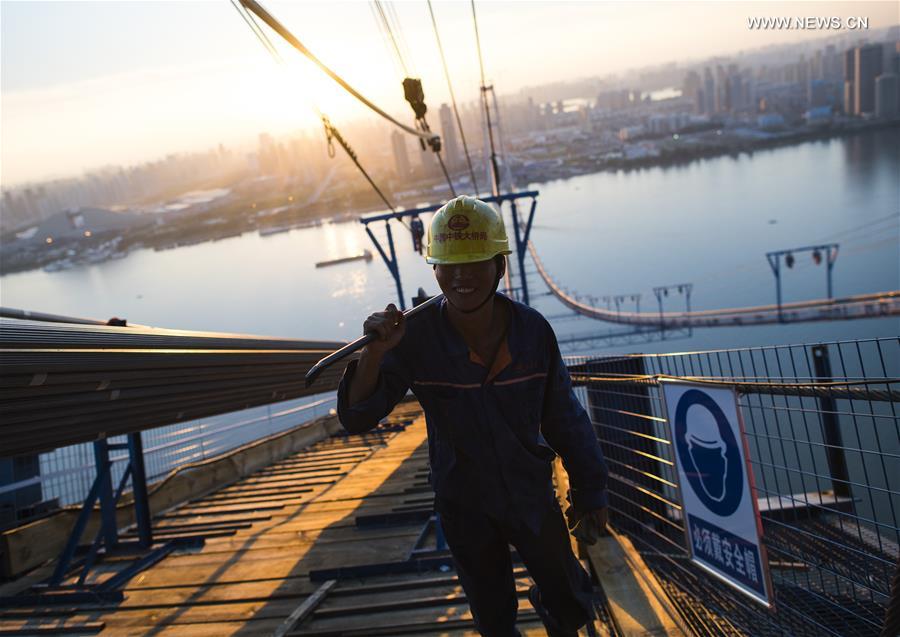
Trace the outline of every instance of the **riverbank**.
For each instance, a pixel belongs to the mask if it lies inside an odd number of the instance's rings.
[[[256,232],[265,237],[294,229],[354,219],[366,213],[384,210],[384,205],[373,191],[354,188],[352,196],[343,189],[331,188],[314,202],[292,202],[280,193],[264,198],[233,198],[206,211],[133,230],[121,235],[97,235],[88,239],[45,245],[41,242],[4,241],[0,257],[0,275],[42,268],[48,271],[64,270],[76,266],[123,258],[131,251],[143,248],[166,250],[239,236],[248,232]],[[847,137],[885,129],[900,128],[900,117],[890,120],[839,120],[827,126],[771,131],[743,128],[710,128],[657,138],[645,137],[623,145],[621,150],[602,152],[588,145],[559,148],[559,158],[534,165],[518,164],[513,169],[516,184],[533,186],[589,174],[681,165],[724,156],[751,155],[756,152],[841,137]],[[426,199],[442,199],[449,196],[449,189],[434,190],[436,183],[400,198],[392,195],[394,205],[411,207]]]
[[[751,155],[755,152],[862,134],[879,130],[900,128],[900,117],[888,120],[843,120],[820,126],[768,131],[741,127],[723,128],[713,127],[661,137],[643,137],[623,145],[623,151],[587,149],[580,153],[573,153],[571,148],[562,149],[556,161],[540,162],[539,170],[533,171],[526,166],[514,171],[516,182],[522,184],[538,184],[556,180],[602,172],[627,171],[689,164],[696,161],[726,156]],[[629,148],[640,151],[628,156]]]

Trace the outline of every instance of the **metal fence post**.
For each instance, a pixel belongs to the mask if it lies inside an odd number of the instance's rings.
[[[147,489],[142,440],[140,431],[128,434],[128,441],[129,453],[132,471],[132,484],[135,518],[139,542],[144,548],[149,548],[153,542],[151,521]]]
[[[851,498],[852,507],[852,494],[849,482],[849,475],[835,402],[831,395],[820,395],[818,399],[823,432],[823,439],[826,446],[826,454],[834,492],[836,496]],[[814,345],[811,349],[817,381],[832,382],[832,372],[827,345]]]
[[[101,530],[107,550],[114,547],[118,541],[115,504],[113,494],[111,470],[112,468],[109,456],[109,446],[106,437],[93,442],[96,468],[99,480],[98,490],[101,512]]]

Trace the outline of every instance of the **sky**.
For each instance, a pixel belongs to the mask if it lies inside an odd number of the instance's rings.
[[[277,64],[252,33],[229,0],[128,2],[55,2],[0,0],[0,184],[4,188],[35,180],[76,175],[105,165],[132,164],[174,153],[251,142],[262,131],[278,135],[319,126],[316,108],[324,110],[336,124],[365,116],[365,109],[268,30],[285,63]],[[825,37],[834,31],[751,31],[746,24],[749,16],[865,16],[871,30],[900,23],[898,2],[843,2],[529,1],[484,1],[476,4],[486,76],[500,94],[514,93],[524,86],[604,75],[674,61],[681,63],[760,47]],[[320,2],[266,0],[263,5],[323,61],[369,98],[407,122],[412,114],[402,98],[400,66],[374,16],[372,3],[355,0]],[[423,78],[427,104],[435,109],[449,97],[425,1],[389,3],[397,15],[408,72]],[[470,2],[432,1],[458,101],[470,101],[478,97],[479,73]]]

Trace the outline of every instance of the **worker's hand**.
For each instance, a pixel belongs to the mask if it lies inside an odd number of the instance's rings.
[[[606,528],[608,521],[608,507],[605,507],[587,512],[584,517],[587,518],[591,518],[593,523],[596,527],[601,535],[605,534]]]
[[[392,303],[387,306],[383,312],[376,312],[370,315],[364,323],[363,330],[364,334],[374,333],[377,337],[366,346],[366,350],[378,357],[398,345],[405,333],[405,321],[403,313]]]
[[[592,545],[596,543],[599,537],[606,535],[606,525],[608,521],[608,508],[604,507],[581,514],[576,513],[570,505],[566,512],[569,530],[575,538],[586,544]]]

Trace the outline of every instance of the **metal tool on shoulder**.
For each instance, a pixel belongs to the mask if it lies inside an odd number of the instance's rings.
[[[340,349],[325,357],[320,360],[308,370],[305,376],[305,386],[308,387],[313,384],[322,371],[334,363],[345,358],[363,347],[377,338],[377,333],[370,332],[346,345]],[[443,298],[443,294],[439,294],[426,301],[402,313],[406,320],[419,313],[438,302]]]

